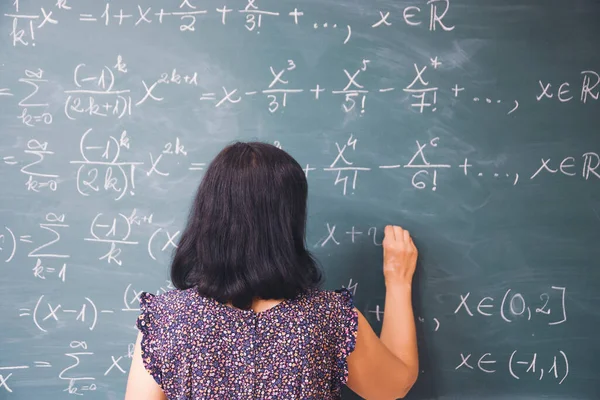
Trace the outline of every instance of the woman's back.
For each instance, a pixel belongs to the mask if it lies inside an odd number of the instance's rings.
[[[286,300],[262,312],[234,308],[200,295],[194,288],[183,290],[176,290],[156,296],[145,293],[141,296],[142,313],[137,321],[138,327],[145,335],[141,345],[144,364],[169,398],[211,399],[215,398],[242,399],[292,398],[297,399],[339,399],[342,386],[346,383],[348,372],[346,357],[354,350],[358,325],[358,316],[353,306],[351,293],[344,288],[338,291],[312,290],[291,300]]]
[[[261,143],[235,143],[223,149],[208,167],[196,194],[186,226],[177,245],[171,266],[171,280],[177,290],[158,296],[142,295],[142,314],[138,321],[139,332],[133,356],[126,395],[127,400],[274,399],[338,399],[344,383],[360,396],[373,400],[404,397],[418,376],[418,357],[411,294],[412,277],[416,266],[417,250],[408,232],[397,226],[386,226],[383,243],[383,271],[386,287],[385,314],[379,338],[359,310],[353,307],[351,294],[345,289],[335,292],[321,290],[322,271],[305,244],[308,186],[304,170],[290,155],[272,145]],[[265,311],[269,298],[284,301]]]

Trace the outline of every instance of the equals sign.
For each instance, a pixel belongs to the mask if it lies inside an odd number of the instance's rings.
[[[31,310],[29,309],[25,309],[23,308],[18,311],[22,312],[18,315],[21,317],[22,316],[28,316],[32,315],[30,313]]]
[[[203,93],[200,98],[200,100],[216,100],[216,97],[214,93]]]
[[[47,269],[46,267],[46,272],[51,273],[55,271],[55,268],[48,267]]]
[[[14,96],[12,95],[14,94],[10,93],[10,89],[4,88],[2,89],[0,89],[0,96]]]
[[[94,15],[90,14],[80,14],[80,21],[91,21],[93,22],[98,20],[92,16]]]
[[[205,165],[207,164],[203,163],[191,163],[189,170],[193,171],[196,170],[203,170]]]
[[[32,235],[22,235],[24,236],[20,236],[20,241],[23,242],[28,243],[32,243],[31,238],[30,240],[31,236]]]
[[[34,361],[34,366],[37,368],[46,368],[51,367],[51,364],[49,362],[41,361]]]
[[[5,164],[12,165],[17,164],[17,162],[16,161],[12,161],[16,157],[12,156],[7,156],[3,158]]]
[[[35,116],[34,119],[37,123],[38,122],[42,120],[42,117],[40,116]]]

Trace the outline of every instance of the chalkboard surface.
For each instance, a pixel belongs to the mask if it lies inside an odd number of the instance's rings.
[[[167,268],[204,168],[222,147],[235,140],[261,140],[282,146],[306,168],[310,191],[308,244],[325,269],[326,288],[351,287],[357,306],[379,331],[385,292],[381,271],[382,229],[389,222],[409,228],[421,252],[414,293],[421,355],[421,375],[409,399],[600,399],[600,311],[600,51],[600,4],[594,0],[502,1],[450,0],[378,1],[171,1],[13,0],[0,2],[0,314],[0,399],[123,398],[133,341],[139,293],[170,291]]]

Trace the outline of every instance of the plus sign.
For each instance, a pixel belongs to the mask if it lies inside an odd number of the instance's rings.
[[[347,232],[345,233],[351,235],[352,239],[351,239],[353,244],[354,242],[355,236],[358,235],[362,234],[364,232],[361,232],[355,231],[355,228],[356,227],[352,226],[352,230],[349,232]]]
[[[468,174],[468,168],[473,166],[470,164],[468,164],[468,160],[469,159],[465,158],[464,163],[464,164],[458,166],[462,168],[463,168],[465,176],[466,175]]]
[[[307,164],[305,170],[304,168],[305,176],[308,177],[308,175],[309,171],[317,169],[315,168],[311,168],[310,169],[309,164]]]
[[[371,313],[375,313],[378,322],[381,321],[380,316],[384,314],[384,311],[380,311],[380,309],[379,305],[376,305],[376,309],[374,310],[370,310],[367,312]]]
[[[315,99],[319,99],[319,93],[324,91],[326,89],[321,89],[319,85],[317,84],[315,88],[316,89],[310,89],[310,91],[315,93]]]
[[[294,21],[297,26],[298,23],[298,18],[299,16],[303,16],[303,12],[299,12],[296,7],[293,11],[288,14],[293,17],[294,17]]]
[[[105,103],[103,106],[103,108],[105,108],[107,112],[112,108],[112,105],[109,103]]]
[[[439,61],[437,55],[435,58],[431,59],[430,60],[432,65],[434,69],[437,69],[438,65],[439,66],[443,64]]]
[[[457,85],[455,85],[455,87],[451,89],[454,93],[456,98],[457,96],[458,98],[458,93],[464,90],[466,88],[462,88]]]
[[[127,15],[123,14],[123,9],[120,9],[120,11],[118,15],[114,15],[113,17],[119,19],[119,25],[122,25],[124,19],[132,17],[132,15]]]
[[[155,15],[159,17],[159,23],[163,24],[163,17],[166,15],[171,15],[170,13],[166,13],[165,14],[164,9],[161,9],[159,13],[155,13]]]

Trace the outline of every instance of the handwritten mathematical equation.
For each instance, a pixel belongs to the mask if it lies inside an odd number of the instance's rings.
[[[470,298],[471,292],[459,295],[458,306],[453,310],[449,310],[453,315],[473,317],[499,317],[503,321],[507,323],[522,321],[531,321],[535,318],[544,318],[549,326],[561,325],[567,322],[566,294],[566,287],[556,286],[551,286],[547,291],[535,296],[535,300],[526,301],[527,295],[509,288],[500,296],[486,296],[476,299]],[[441,324],[439,318],[418,316],[418,321],[423,324],[433,323],[432,329],[435,333],[440,330]],[[385,312],[384,308],[379,304],[375,304],[373,309],[367,309],[368,313],[374,315],[377,321],[381,322]],[[359,284],[351,279],[345,287],[355,295]]]
[[[112,127],[141,118],[151,109],[175,105],[182,111],[236,112],[247,107],[267,115],[286,115],[308,103],[317,113],[332,106],[340,114],[366,121],[384,106],[398,112],[410,110],[413,118],[439,115],[461,104],[472,111],[515,121],[536,107],[572,103],[589,104],[600,100],[600,75],[596,66],[582,65],[565,75],[524,82],[530,93],[514,95],[485,92],[477,85],[450,76],[454,59],[424,53],[393,70],[382,73],[376,56],[359,55],[328,71],[307,68],[305,59],[295,55],[267,60],[252,80],[243,75],[225,79],[175,61],[139,76],[133,53],[116,51],[100,61],[85,56],[58,67],[43,61],[7,69],[0,64],[0,109],[9,111],[5,118],[24,128],[17,144],[1,149],[0,164],[23,179],[20,190],[41,196],[76,192],[79,200],[97,197],[110,200],[105,208],[94,209],[84,222],[84,232],[74,232],[75,221],[63,210],[41,213],[32,228],[23,228],[12,220],[0,221],[0,260],[15,265],[23,258],[31,278],[48,285],[11,309],[12,316],[42,336],[61,333],[65,326],[98,335],[101,327],[139,313],[140,286],[122,281],[116,285],[117,298],[105,297],[98,301],[93,293],[52,292],[52,283],[64,288],[78,271],[71,255],[73,244],[84,245],[92,263],[125,270],[128,256],[142,252],[158,263],[177,247],[181,228],[162,223],[168,217],[151,209],[116,208],[114,202],[130,198],[146,199],[148,187],[184,177],[198,178],[210,161],[195,153],[197,143],[177,135],[149,143],[135,127],[102,130],[100,122]],[[427,35],[446,35],[455,30],[455,4],[449,0],[418,0],[408,5],[377,5],[349,21],[342,14],[324,19],[308,4],[287,5],[263,0],[251,0],[208,7],[198,0],[135,2],[104,0],[84,3],[73,0],[42,0],[36,3],[10,0],[0,17],[6,22],[2,31],[9,51],[30,52],[50,44],[44,38],[56,36],[64,25],[86,32],[126,37],[136,32],[172,32],[171,43],[186,38],[234,31],[253,42],[266,40],[283,26],[300,35],[331,40],[344,49],[364,41],[365,35],[383,38],[403,28]],[[479,162],[476,156],[450,158],[445,137],[424,138],[421,132],[411,132],[415,139],[403,140],[402,152],[387,158],[349,127],[347,134],[331,139],[317,158],[299,159],[308,180],[328,177],[332,187],[346,197],[359,192],[364,181],[377,176],[407,185],[424,193],[444,190],[443,180],[450,178],[512,186],[542,182],[549,177],[597,182],[600,177],[600,150],[592,147],[578,153],[538,153],[526,169],[515,170],[510,163]],[[511,327],[529,326],[558,332],[568,323],[567,311],[573,307],[564,284],[526,291],[511,286],[451,293],[442,314],[417,316],[419,326],[437,339],[456,328],[451,324],[489,322]],[[85,336],[62,342],[65,349],[52,345],[53,358],[36,355],[34,361],[2,359],[0,366],[0,392],[12,392],[16,379],[31,379],[27,374],[50,372],[64,384],[64,392],[75,396],[101,390],[103,377],[125,376],[135,346],[126,339],[116,351],[97,352]],[[564,348],[541,352],[522,349],[456,350],[446,368],[464,374],[509,374],[513,379],[564,382],[569,375],[569,360]],[[345,220],[322,220],[312,247],[328,250],[353,245],[382,246],[382,228]],[[63,123],[77,125],[74,136],[55,138],[46,131]],[[372,304],[364,312],[381,322],[385,313],[382,304]],[[142,290],[158,294],[175,289],[170,280]],[[351,279],[346,286],[356,295],[359,284]],[[285,149],[285,137],[274,143]],[[180,103],[181,96],[194,101]],[[319,78],[324,71],[330,79]]]
[[[122,159],[131,145],[127,130],[118,135],[110,135],[106,140],[104,135],[90,128],[83,133],[79,142],[80,159],[68,161],[76,170],[75,188],[81,196],[87,197],[102,193],[112,193],[116,202],[126,196],[134,196],[136,191],[136,179],[140,173],[148,177],[169,178],[173,168],[180,170],[182,164],[186,166],[184,174],[204,170],[208,162],[196,159],[188,153],[182,140],[178,137],[164,143],[159,150],[149,152],[147,158],[128,162]],[[354,194],[357,189],[359,174],[372,173],[378,170],[390,177],[393,170],[404,170],[410,174],[412,187],[420,190],[428,188],[434,191],[438,189],[438,176],[451,168],[458,171],[463,175],[484,179],[488,178],[516,186],[522,176],[514,170],[484,169],[473,171],[475,163],[468,158],[452,164],[447,162],[432,162],[441,143],[439,137],[427,141],[415,140],[411,156],[396,164],[378,165],[357,165],[352,158],[361,155],[357,148],[358,139],[351,133],[346,142],[335,142],[335,155],[331,163],[319,166],[305,164],[304,170],[308,179],[316,171],[334,174],[333,186],[339,187],[343,195]],[[4,157],[4,163],[10,166],[22,167],[18,170],[27,177],[23,184],[29,192],[48,190],[55,192],[59,189],[60,175],[46,168],[44,161],[55,154],[49,142],[30,138],[21,158],[13,155]],[[573,178],[578,177],[583,180],[600,179],[600,157],[597,152],[589,151],[576,156],[570,155],[559,160],[541,157],[539,165],[535,170],[521,172],[530,181],[545,175],[559,174]]]
[[[64,283],[67,276],[68,259],[72,256],[63,248],[69,248],[62,241],[65,232],[69,231],[65,214],[46,213],[45,221],[38,225],[42,230],[39,236],[15,234],[16,229],[5,226],[0,232],[0,259],[4,258],[4,263],[12,262],[19,247],[33,245],[37,247],[27,252],[27,257],[35,259],[35,265],[32,269],[34,277],[44,280],[48,277],[55,276]],[[105,249],[105,253],[99,252],[98,260],[111,264],[122,266],[122,261],[120,257],[124,247],[141,245],[141,241],[132,237],[135,227],[143,225],[150,225],[153,221],[153,214],[147,215],[138,215],[134,208],[129,214],[119,213],[104,214],[98,212],[90,224],[89,233],[82,241],[95,243]],[[175,249],[180,230],[161,227],[156,227],[144,241],[145,249],[152,260],[157,260],[157,254],[164,253]]]
[[[316,101],[322,100],[326,94],[341,97],[341,108],[345,113],[356,112],[363,116],[367,106],[367,96],[372,93],[385,96],[384,101],[392,101],[393,92],[400,91],[413,100],[408,106],[422,114],[427,111],[435,112],[438,108],[439,91],[456,100],[467,97],[467,88],[458,84],[445,88],[431,83],[436,69],[444,64],[437,57],[429,59],[431,66],[414,64],[414,77],[410,83],[405,82],[402,87],[392,87],[366,88],[362,80],[368,73],[371,60],[364,59],[354,68],[340,70],[340,77],[346,81],[331,89],[321,83],[317,83],[311,88],[294,87],[289,82],[297,67],[293,59],[287,60],[277,67],[269,66],[268,84],[262,88],[252,88],[228,87],[225,81],[213,91],[204,91],[207,84],[197,72],[189,71],[183,74],[176,69],[162,73],[154,81],[139,78],[139,84],[144,94],[133,99],[131,86],[124,87],[121,77],[128,73],[128,66],[120,54],[112,66],[95,67],[80,63],[73,68],[73,88],[63,90],[64,100],[61,99],[64,117],[71,120],[87,117],[101,118],[112,117],[120,119],[133,115],[134,110],[148,102],[161,103],[167,99],[164,88],[178,86],[193,87],[197,92],[198,103],[210,103],[214,108],[234,106],[243,100],[262,95],[267,100],[266,107],[271,114],[287,108],[291,96],[307,93]],[[17,102],[21,113],[16,117],[26,126],[51,125],[56,117],[51,110],[58,99],[54,90],[56,83],[48,78],[44,69],[26,70],[18,81],[29,92]],[[580,86],[575,89],[569,82],[562,82],[557,91],[553,92],[552,83],[539,82],[539,93],[532,93],[531,100],[536,102],[556,100],[562,103],[573,101],[575,91],[580,102],[597,101],[600,95],[600,75],[594,70],[585,70],[580,73],[582,80]],[[513,99],[495,99],[491,96],[476,95],[468,98],[471,102],[501,107],[505,114],[510,115],[518,110],[520,101]],[[0,87],[0,99],[14,97],[14,91],[9,87]],[[48,96],[52,96],[53,105],[48,102]]]
[[[14,0],[12,12],[5,13],[4,17],[11,21],[9,34],[13,46],[36,46],[36,37],[42,30],[51,29],[53,25],[58,25],[61,19],[72,20],[74,16],[81,24],[91,24],[115,28],[126,26],[143,28],[167,25],[172,20],[178,21],[180,32],[192,33],[202,29],[202,24],[208,18],[217,18],[224,27],[237,15],[243,18],[243,27],[249,32],[260,34],[260,29],[267,20],[284,18],[292,24],[300,27],[311,26],[316,30],[331,32],[342,31],[337,35],[344,39],[342,44],[347,44],[352,36],[352,25],[339,21],[332,23],[311,17],[311,11],[295,8],[285,11],[264,9],[258,4],[260,0],[248,0],[243,9],[229,8],[225,5],[212,9],[203,9],[196,0],[183,0],[179,3],[165,2],[169,9],[124,3],[124,8],[119,6],[118,2],[97,2],[92,10],[80,10],[79,5],[69,0],[58,0],[55,4],[49,3],[47,7],[30,10],[23,10],[19,0]],[[426,26],[429,31],[453,31],[455,26],[444,21],[450,8],[450,0],[423,0],[421,4],[404,7],[401,12],[380,10],[366,19],[360,28],[375,29],[384,29],[395,23],[402,23],[408,27]]]
[[[528,352],[513,350],[508,357],[504,356],[500,359],[491,353],[485,353],[481,355],[477,355],[470,353],[460,353],[460,362],[455,368],[455,370],[467,370],[479,371],[488,374],[493,374],[498,372],[498,368],[503,362],[507,366],[509,375],[516,380],[525,379],[528,375],[540,380],[552,378],[561,385],[569,375],[569,361],[567,355],[564,351],[558,350],[548,361],[548,355],[539,354],[539,360],[537,352]]]
[[[133,357],[134,346],[133,342],[128,344],[126,354],[118,355],[97,354],[90,349],[86,341],[73,340],[69,343],[67,352],[63,354],[64,359],[56,363],[62,365],[66,363],[69,364],[58,373],[57,378],[65,382],[67,386],[63,391],[73,395],[82,395],[89,391],[96,391],[98,388],[96,377],[95,368],[89,368],[90,361],[101,358],[106,368],[102,375],[107,376],[115,373],[119,373],[123,375],[127,373],[129,360]],[[18,378],[22,375],[26,375],[28,370],[41,368],[53,370],[56,367],[50,361],[34,361],[27,364],[0,365],[0,392],[7,392],[12,393],[13,391],[9,384],[11,378]]]
[[[552,286],[548,292],[543,293],[529,305],[522,294],[511,289],[507,289],[500,298],[498,295],[496,298],[489,296],[482,297],[481,299],[469,300],[470,292],[460,296],[460,302],[454,312],[454,314],[467,315],[471,317],[478,316],[491,317],[498,314],[505,322],[510,323],[518,319],[525,319],[529,322],[535,315],[548,316],[555,316],[554,320],[548,322],[548,325],[559,325],[567,322],[567,313],[565,305],[566,287]],[[553,298],[558,298],[558,303],[551,306]]]
[[[37,298],[33,307],[22,307],[17,311],[20,318],[30,318],[32,322],[39,331],[46,333],[61,322],[67,322],[69,321],[82,324],[92,331],[96,328],[103,314],[114,314],[117,312],[140,312],[139,306],[139,300],[142,290],[136,290],[133,284],[128,284],[123,293],[121,308],[99,308],[95,302],[88,297],[84,297],[78,300],[69,299],[67,306],[60,302],[49,299],[47,295],[42,294]],[[171,282],[167,281],[164,285],[157,289],[154,293],[164,293],[174,288]]]

